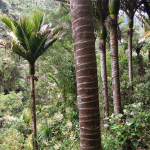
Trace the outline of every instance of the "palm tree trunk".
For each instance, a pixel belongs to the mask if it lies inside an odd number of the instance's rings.
[[[106,40],[100,40],[100,43],[101,47],[100,45],[101,55],[101,71],[102,85],[103,101],[104,117],[108,117],[109,115],[109,108],[108,93],[107,80],[107,76],[106,61]]]
[[[128,50],[129,64],[129,83],[132,84],[130,89],[133,91],[133,84],[132,83],[133,79],[133,75],[132,71],[133,73],[132,68],[132,28],[129,28],[128,33]]]
[[[101,70],[102,86],[103,102],[104,117],[107,118],[105,117],[109,117],[109,108],[108,93],[107,80],[107,76],[106,61],[106,43],[107,33],[105,25],[104,27],[104,22],[102,16],[101,19],[99,21],[99,28],[100,32],[99,33],[100,43],[99,48],[101,52]],[[106,123],[109,121],[105,121]]]
[[[31,93],[31,104],[32,110],[31,108],[32,116],[32,126],[33,140],[33,144],[34,150],[38,150],[37,139],[36,141],[37,136],[36,131],[36,110],[35,105],[36,107],[35,102],[35,91],[34,80],[34,76],[33,78],[35,71],[35,65],[34,64],[30,64],[29,67],[30,79]]]
[[[111,62],[112,78],[113,94],[114,110],[115,115],[123,113],[122,112],[121,105],[120,88],[119,71],[118,53],[118,47],[117,30],[117,15],[111,15],[111,19],[112,18],[114,23],[112,25],[110,28],[110,36],[111,52]]]
[[[142,56],[140,56],[140,50],[137,54],[137,57],[139,65],[139,74],[140,76],[144,76],[146,74],[145,70],[143,66],[142,60]]]
[[[2,73],[1,86],[1,93],[4,93],[4,70],[5,63],[2,64],[4,64],[2,68],[4,68],[2,69]]]
[[[148,60],[148,65],[150,68],[150,50],[149,48]]]
[[[70,3],[71,13],[72,31],[74,46],[74,51],[75,63],[76,73],[77,89],[78,99],[79,113],[80,135],[80,149],[83,150],[100,150],[101,148],[100,127],[100,117],[99,106],[98,89],[97,68],[96,58],[95,51],[95,42],[94,29],[92,5],[92,1],[90,0],[71,0]]]
[[[2,78],[1,83],[1,93],[4,93],[4,80]]]

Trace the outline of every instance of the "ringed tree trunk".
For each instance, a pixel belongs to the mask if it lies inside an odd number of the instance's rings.
[[[132,84],[133,80],[133,76],[132,61],[132,38],[133,24],[133,17],[129,17],[129,23],[128,38],[128,56],[129,60],[128,64],[129,66],[129,82],[131,85],[130,90],[134,91],[133,90],[133,82]]]
[[[70,2],[71,14],[72,30],[74,49],[75,65],[76,73],[77,89],[78,101],[79,113],[80,135],[80,149],[83,150],[100,150],[101,148],[100,126],[100,119],[99,104],[98,89],[97,68],[96,58],[95,51],[95,46],[94,25],[93,20],[92,1],[90,0],[71,0]]]
[[[110,13],[111,21],[112,22],[110,26],[110,36],[111,52],[111,63],[112,81],[113,91],[113,95],[114,111],[115,115],[123,113],[122,112],[121,103],[120,88],[119,71],[118,53],[118,47],[117,30],[117,19],[118,13],[120,6],[120,1],[116,0],[109,0],[109,9]]]
[[[106,61],[106,38],[107,34],[106,29],[103,25],[103,23],[100,23],[101,29],[99,35],[100,33],[100,43],[99,48],[101,52],[101,70],[102,86],[103,102],[104,115],[105,119],[107,117],[109,117],[109,108],[108,93],[107,80],[107,76]]]
[[[33,146],[34,150],[38,150],[37,139],[36,141],[37,136],[36,127],[36,112],[35,97],[35,88],[34,84],[35,76],[34,78],[35,70],[35,63],[30,63],[29,66],[30,82],[31,90],[31,104],[32,110],[31,108],[32,116],[32,126],[33,140]]]

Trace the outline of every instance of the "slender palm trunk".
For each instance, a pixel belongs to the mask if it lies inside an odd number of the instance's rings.
[[[140,56],[140,52],[141,51],[137,52],[137,57],[139,65],[139,74],[140,76],[144,76],[146,74],[145,70],[143,66],[142,60],[142,56]]]
[[[100,127],[100,117],[99,106],[98,89],[97,68],[96,58],[95,51],[95,42],[94,29],[92,5],[92,1],[90,0],[70,0],[71,15],[72,29],[74,45],[74,53],[75,59],[76,73],[77,89],[78,99],[79,113],[80,135],[80,149],[83,150],[100,150],[101,148]]]
[[[103,46],[100,46],[101,54],[101,71],[102,85],[103,101],[104,117],[108,117],[109,115],[109,108],[108,93],[107,80],[107,76],[106,61],[106,40],[100,40],[100,45],[101,45]]]
[[[129,28],[128,33],[128,53],[129,63],[128,61],[129,67],[129,83],[132,84],[130,89],[133,91],[133,83],[132,85],[133,79],[133,75],[132,71],[133,73],[132,66],[132,28]]]
[[[148,65],[150,68],[150,50],[149,48],[148,60]]]
[[[36,115],[35,100],[35,93],[34,84],[34,80],[31,75],[30,79],[31,89],[31,100],[32,114],[32,126],[33,138],[33,142],[34,150],[37,150],[38,149],[37,145],[36,136],[37,138],[36,129]]]
[[[1,93],[4,93],[4,80],[2,78],[1,83]]]
[[[35,105],[36,107],[35,102],[35,90],[34,81],[34,77],[33,76],[35,72],[35,68],[34,64],[30,64],[29,67],[30,79],[31,93],[31,104],[32,110],[31,108],[32,116],[32,126],[33,140],[33,144],[34,150],[38,150],[37,139],[36,141],[37,136],[36,131],[36,109]]]
[[[111,15],[111,19],[112,18],[114,22],[112,26],[110,28],[110,36],[111,52],[111,62],[112,78],[113,94],[114,110],[115,115],[123,113],[122,112],[121,105],[120,88],[119,71],[118,53],[118,47],[117,30],[117,15]]]
[[[103,102],[104,117],[109,117],[109,108],[108,93],[107,80],[107,76],[106,61],[106,43],[107,33],[105,25],[104,27],[104,22],[102,16],[101,19],[99,21],[99,28],[100,30],[99,35],[100,39],[100,43],[99,47],[101,52],[101,70],[102,86]],[[106,123],[109,121],[105,121]]]
[[[1,93],[4,93],[4,69],[5,63],[2,70],[2,74],[1,85]]]

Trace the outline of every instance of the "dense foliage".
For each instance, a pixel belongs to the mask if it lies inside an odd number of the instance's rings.
[[[17,20],[21,17],[22,14],[29,14],[38,9],[42,12],[45,12],[44,24],[51,22],[51,26],[53,27],[63,22],[68,25],[68,29],[65,30],[65,35],[58,41],[53,44],[37,61],[35,65],[36,74],[38,81],[35,86],[36,94],[37,135],[37,138],[39,149],[44,150],[50,149],[55,150],[79,150],[79,130],[78,107],[77,98],[75,69],[70,16],[68,5],[52,1],[39,1],[29,0],[21,1],[17,0],[13,1],[9,0],[1,0],[2,4],[0,8],[1,12]],[[113,113],[114,110],[113,99],[111,69],[111,54],[109,48],[109,41],[108,39],[106,56],[107,68],[109,109],[110,117],[104,119],[103,108],[101,76],[100,63],[100,51],[96,49],[99,84],[99,97],[101,117],[101,127],[102,145],[105,150],[123,150],[128,149],[128,150],[140,148],[143,149],[149,149],[150,145],[150,113],[149,109],[150,101],[150,80],[149,55],[149,37],[141,44],[137,41],[145,31],[139,26],[134,26],[133,41],[133,85],[134,91],[130,91],[129,89],[131,85],[128,81],[128,58],[127,43],[126,25],[124,21],[120,27],[123,40],[119,44],[119,54],[120,88],[123,113],[116,116]],[[0,83],[1,87],[0,102],[0,149],[7,150],[18,150],[22,149],[29,150],[33,149],[32,137],[31,114],[31,108],[29,83],[25,82],[25,78],[28,73],[28,63],[25,59],[20,58],[11,52],[0,47]],[[140,65],[137,55],[136,48],[141,46],[140,53]],[[7,38],[4,32],[2,23],[0,23],[2,27],[0,37],[3,38]],[[144,76],[140,74],[141,64],[145,72]],[[121,124],[117,124],[116,121],[119,117],[123,120]],[[96,46],[97,48],[99,40],[97,37]],[[106,125],[105,120],[110,120]]]

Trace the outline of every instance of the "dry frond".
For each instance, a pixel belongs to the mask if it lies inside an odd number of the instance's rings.
[[[101,50],[105,49],[104,48],[104,42],[100,42],[98,45],[98,48]]]
[[[127,30],[127,35],[128,35],[132,32],[133,35],[134,31],[134,30],[130,28],[130,29]]]
[[[117,39],[120,41],[121,41],[122,35],[121,36],[121,31],[118,25],[117,35]]]
[[[27,75],[25,79],[25,82],[28,83],[31,77],[32,78],[34,79],[32,80],[38,81],[38,78],[36,76],[32,75]]]
[[[109,16],[108,16],[105,21],[105,24],[107,28],[111,28],[109,27],[116,25],[116,22],[113,20],[115,19],[113,19]]]

